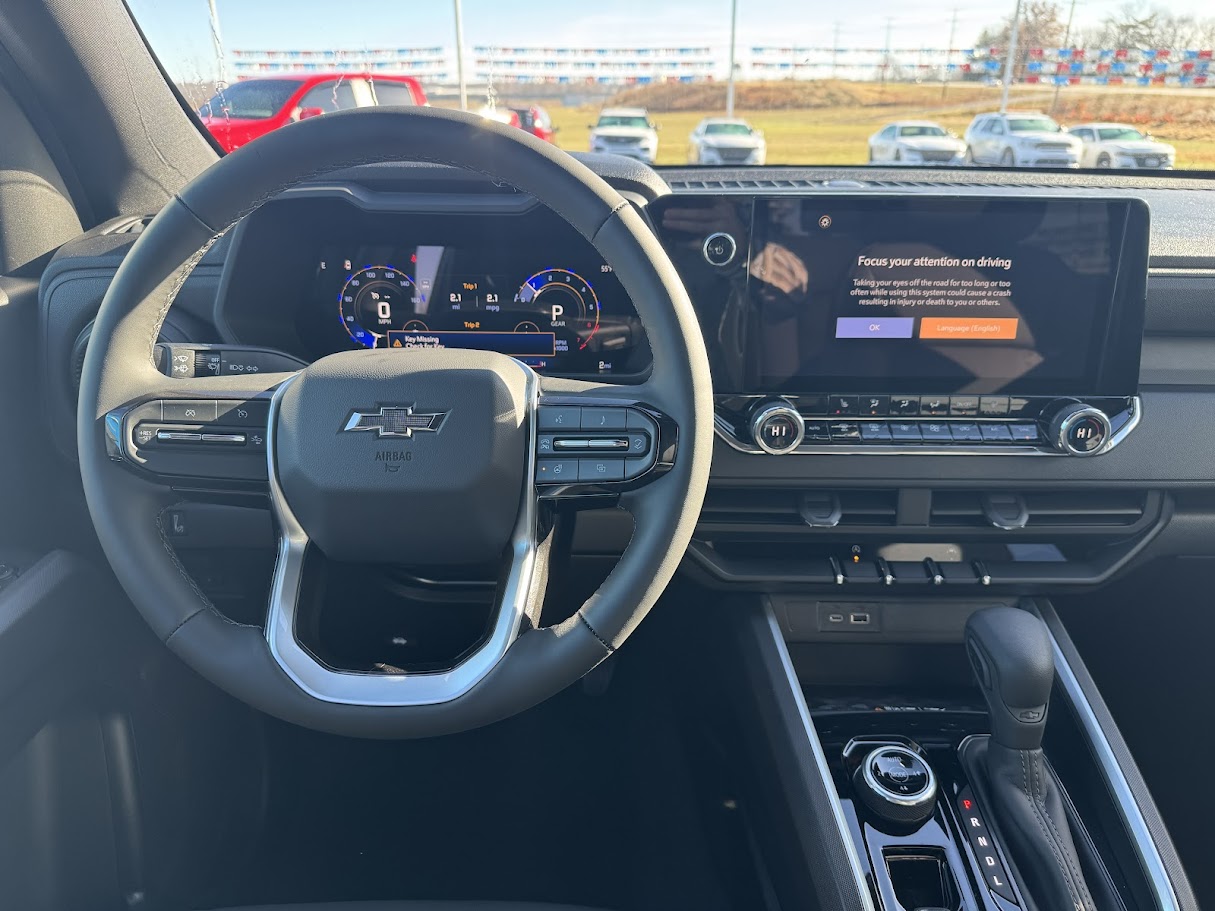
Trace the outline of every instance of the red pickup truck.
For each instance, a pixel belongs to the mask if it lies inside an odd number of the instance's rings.
[[[426,95],[417,79],[409,76],[362,73],[286,73],[270,77],[241,80],[223,89],[197,110],[206,127],[216,138],[225,151],[231,151],[271,131],[294,121],[339,110],[380,105],[426,105]]]

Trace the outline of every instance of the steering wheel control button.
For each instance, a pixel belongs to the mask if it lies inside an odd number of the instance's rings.
[[[203,435],[199,432],[161,430],[156,432],[156,441],[160,443],[201,443],[203,440]]]
[[[166,423],[176,422],[189,423],[213,423],[217,420],[218,412],[217,402],[213,400],[207,401],[183,400],[166,400],[162,403],[163,419]]]
[[[627,414],[625,408],[581,408],[581,430],[622,430],[627,428]]]
[[[215,444],[244,446],[247,442],[245,433],[202,433],[202,442],[205,444]]]
[[[937,784],[932,770],[924,758],[910,748],[897,745],[886,745],[874,749],[865,756],[853,777],[854,787],[863,804],[880,817],[892,822],[907,824],[918,824],[930,818],[934,810],[937,793]]]
[[[537,461],[536,477],[537,483],[544,484],[571,483],[578,480],[578,461],[573,459],[541,459]]]
[[[575,406],[539,406],[538,411],[538,426],[540,430],[571,430],[575,431],[581,428],[582,409]]]
[[[702,253],[706,261],[717,267],[723,267],[732,262],[737,253],[737,243],[732,235],[724,232],[718,232],[708,236],[702,247]]]
[[[625,479],[625,466],[623,461],[618,459],[596,458],[587,458],[578,460],[578,481],[591,483],[621,481]]]
[[[222,425],[246,427],[253,426],[263,428],[267,427],[269,416],[269,402],[264,400],[243,401],[221,400],[218,403],[218,413],[217,422]]]
[[[798,409],[784,399],[761,405],[754,413],[751,420],[751,432],[753,440],[760,449],[770,454],[783,454],[795,450],[801,443],[804,438],[805,429],[804,422]]]

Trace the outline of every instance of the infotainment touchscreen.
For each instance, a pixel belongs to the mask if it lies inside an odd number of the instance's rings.
[[[745,389],[719,391],[791,393],[845,390],[864,393],[909,389],[921,392],[1130,395],[1137,385],[1147,263],[1147,208],[1140,201],[1087,198],[849,197],[825,195],[813,198],[762,198],[755,200],[746,277],[745,360]]]

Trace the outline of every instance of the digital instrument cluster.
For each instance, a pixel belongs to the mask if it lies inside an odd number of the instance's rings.
[[[649,362],[648,345],[638,317],[618,278],[592,246],[550,210],[535,206],[519,212],[371,212],[336,197],[277,200],[254,215],[238,240],[237,258],[221,299],[221,318],[241,343],[276,347],[307,360],[348,349],[385,348],[404,351],[421,348],[487,349],[514,357],[541,372],[574,377],[628,377],[643,374]]]

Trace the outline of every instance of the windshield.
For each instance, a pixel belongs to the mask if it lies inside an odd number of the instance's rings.
[[[567,151],[626,155],[657,167],[855,166],[862,167],[1215,170],[1215,7],[1210,0],[988,0],[837,5],[829,10],[795,0],[617,0],[595,4],[562,0],[464,0],[426,4],[393,0],[126,0],[151,47],[190,105],[208,118],[201,123],[226,150],[253,141],[292,118],[323,115],[346,108],[412,102],[508,117],[520,127]],[[327,103],[301,103],[289,117],[268,119],[284,105],[288,78],[328,79]],[[1146,154],[1103,159],[1091,146],[1100,141],[1130,141],[1149,134],[1161,147]],[[763,149],[706,151],[697,138],[764,137]],[[417,80],[387,102],[376,87],[387,76]],[[1032,155],[1021,143],[1032,133],[1064,134]],[[901,139],[949,139],[910,153]],[[1068,126],[1089,125],[1088,144],[1067,134]],[[545,110],[551,123],[538,124],[526,111]]]
[[[900,129],[900,135],[904,137],[943,137],[948,135],[946,130],[938,126],[905,126]]]
[[[1011,118],[1007,121],[1010,132],[1061,132],[1061,126],[1048,118]]]
[[[285,80],[257,80],[246,82],[239,82],[224,88],[213,96],[199,108],[199,115],[205,117],[225,117],[251,119],[267,119],[279,113],[290,97],[300,86],[299,81]]]
[[[1097,131],[1100,141],[1113,141],[1142,140],[1146,138],[1144,134],[1134,128],[1124,127],[1118,127],[1114,128],[1099,128]]]
[[[647,129],[649,124],[646,118],[642,116],[617,116],[613,115],[600,117],[596,126],[602,128],[621,127],[628,128]]]

